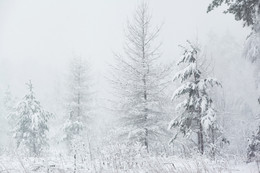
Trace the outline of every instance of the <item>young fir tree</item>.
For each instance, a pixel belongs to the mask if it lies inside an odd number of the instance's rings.
[[[176,110],[180,113],[169,125],[169,128],[176,128],[179,130],[175,136],[171,141],[172,142],[174,141],[179,133],[183,133],[187,138],[193,133],[197,133],[197,142],[199,153],[203,154],[205,149],[205,145],[206,141],[212,144],[216,143],[215,142],[215,135],[218,128],[216,122],[216,112],[213,106],[213,102],[211,98],[209,93],[209,89],[214,86],[221,86],[221,84],[215,79],[207,77],[208,78],[204,78],[198,62],[199,54],[200,50],[196,47],[189,43],[189,48],[184,48],[184,52],[180,60],[176,65],[183,65],[186,67],[175,75],[173,81],[179,79],[182,84],[174,93],[172,99],[185,98],[183,101],[176,106]]]
[[[15,137],[17,143],[17,147],[21,146],[25,148],[31,157],[32,156],[40,156],[42,153],[44,148],[48,146],[47,131],[49,130],[48,125],[48,121],[51,116],[51,114],[50,113],[45,111],[41,106],[39,101],[35,98],[35,96],[32,84],[30,80],[27,84],[29,92],[24,97],[21,102],[20,102],[16,108],[16,117],[18,117],[18,122],[16,126],[14,132],[15,130],[14,139]]]
[[[252,135],[252,137],[249,141],[247,151],[247,162],[252,162],[254,161],[259,162],[260,160],[260,126],[259,126],[257,131],[256,134]]]
[[[160,29],[160,28],[153,29],[151,25],[151,16],[150,16],[147,4],[144,3],[138,7],[132,22],[128,24],[126,35],[126,42],[124,50],[125,56],[116,56],[117,60],[117,64],[114,67],[114,77],[113,81],[115,93],[119,100],[117,104],[121,117],[121,122],[123,125],[125,134],[128,136],[128,140],[130,143],[135,142],[140,142],[148,151],[149,145],[153,142],[158,141],[158,137],[163,135],[167,117],[163,109],[164,101],[168,101],[163,92],[167,85],[166,78],[169,72],[169,68],[164,68],[159,65],[160,54],[158,51],[161,45],[156,42]]]
[[[63,128],[65,135],[64,140],[67,144],[70,150],[72,150],[75,142],[80,140],[82,141],[86,137],[88,137],[87,131],[89,130],[89,126],[91,106],[91,94],[90,87],[91,85],[89,77],[89,68],[84,60],[80,56],[72,59],[70,66],[69,82],[67,102],[68,112],[69,110],[69,116],[66,121]]]

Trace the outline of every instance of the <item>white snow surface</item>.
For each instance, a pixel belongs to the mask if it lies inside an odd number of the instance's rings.
[[[243,162],[225,161],[211,161],[207,159],[199,157],[196,159],[187,159],[179,158],[174,156],[170,157],[163,157],[159,156],[155,157],[140,157],[133,160],[123,160],[119,158],[111,160],[106,159],[106,157],[91,160],[93,161],[81,162],[76,162],[76,169],[78,173],[87,173],[98,172],[111,173],[115,172],[144,173],[156,173],[154,172],[166,173],[170,172],[175,173],[232,173],[257,173],[257,166],[255,162],[247,164]],[[55,157],[33,158],[27,157],[22,158],[18,156],[11,157],[7,156],[0,156],[0,172],[16,173],[20,173],[24,172],[31,173],[35,172],[40,173],[44,173],[48,172],[57,173],[62,172],[70,173],[74,172],[75,164],[72,156],[70,157],[66,157],[61,154]]]

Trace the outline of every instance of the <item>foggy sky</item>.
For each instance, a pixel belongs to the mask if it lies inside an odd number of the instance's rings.
[[[40,100],[45,104],[49,101],[50,97],[53,92],[53,87],[58,83],[62,83],[60,80],[68,68],[69,59],[77,55],[88,59],[93,69],[93,77],[98,80],[101,86],[103,81],[103,76],[108,70],[108,63],[113,63],[113,52],[122,52],[122,48],[124,41],[124,29],[126,29],[127,19],[131,19],[135,11],[136,6],[142,2],[141,0],[78,0],[74,1],[64,0],[44,0],[40,1],[30,0],[0,0],[0,85],[1,93],[9,84],[14,94],[20,97],[24,95],[26,89],[24,85],[30,78],[35,85],[35,90]],[[222,9],[218,9],[208,14],[207,15],[206,10],[209,0],[183,0],[179,1],[167,0],[148,0],[153,19],[154,26],[163,24],[159,39],[163,43],[161,51],[163,54],[162,58],[167,61],[171,61],[177,58],[180,52],[178,46],[183,43],[188,39],[195,40],[197,37],[201,44],[205,44],[209,34],[223,35],[224,33],[229,32],[233,35],[242,43],[248,33],[248,29],[242,28],[241,22],[235,22],[233,15],[222,14]]]

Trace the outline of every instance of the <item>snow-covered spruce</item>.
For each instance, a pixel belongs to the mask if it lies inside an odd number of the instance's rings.
[[[189,48],[184,48],[184,52],[180,60],[176,65],[186,65],[186,67],[174,76],[173,81],[179,79],[182,85],[178,88],[177,88],[172,97],[172,101],[179,98],[183,98],[185,99],[176,106],[176,110],[179,114],[175,119],[170,122],[169,128],[178,128],[177,133],[173,139],[169,142],[174,142],[174,141],[179,133],[183,133],[185,137],[189,137],[193,133],[197,133],[197,143],[199,152],[203,154],[205,150],[205,144],[210,144],[210,151],[214,157],[215,153],[215,144],[221,133],[218,126],[216,122],[216,110],[214,109],[213,102],[209,94],[210,88],[216,86],[221,86],[220,82],[213,78],[208,77],[203,79],[200,65],[198,63],[199,49],[195,46],[189,42]]]
[[[16,128],[15,126],[15,131],[14,138],[16,139],[17,143],[17,147],[24,147],[30,155],[31,156],[39,156],[41,155],[44,148],[48,146],[48,140],[46,134],[46,133],[49,129],[47,124],[49,119],[52,115],[50,113],[45,111],[41,106],[40,103],[35,97],[33,90],[33,86],[30,80],[27,84],[29,92],[24,97],[21,102],[20,102],[16,108],[16,117],[18,117],[18,122]]]

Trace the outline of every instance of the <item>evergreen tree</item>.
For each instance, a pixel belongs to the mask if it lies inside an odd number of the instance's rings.
[[[176,139],[177,135],[181,132],[188,138],[192,133],[197,133],[197,137],[198,141],[197,143],[199,152],[203,155],[205,148],[205,142],[209,139],[211,144],[215,143],[214,139],[215,139],[214,135],[216,130],[218,129],[216,123],[216,111],[213,106],[213,102],[210,96],[209,91],[210,87],[217,86],[221,86],[221,84],[215,79],[207,77],[208,78],[203,78],[203,76],[200,65],[198,63],[199,54],[200,50],[189,42],[189,48],[184,48],[184,52],[180,60],[176,65],[186,65],[184,69],[177,73],[174,77],[173,81],[179,79],[182,84],[174,93],[172,99],[177,99],[181,97],[185,97],[184,101],[183,101],[176,106],[176,111],[180,112],[176,119],[172,120],[168,128],[176,128],[179,130],[175,136],[171,141],[172,142]]]
[[[225,4],[228,6],[227,10],[224,11],[224,13],[230,13],[235,15],[235,19],[237,20],[241,20],[244,22],[244,26],[250,26],[254,29],[257,30],[257,28],[255,28],[256,25],[259,21],[259,17],[260,11],[259,10],[260,1],[258,0],[213,0],[211,4],[208,6],[208,10],[207,11],[209,12],[216,8],[217,7],[222,6],[220,5]]]
[[[89,129],[90,124],[89,123],[90,119],[91,103],[92,97],[91,99],[91,94],[90,87],[91,85],[89,77],[89,68],[84,60],[80,56],[72,59],[70,68],[68,93],[67,104],[69,115],[64,125],[63,129],[65,133],[64,142],[65,140],[70,150],[73,148],[74,142],[79,140],[79,137],[82,141],[84,137],[87,137],[87,132]]]
[[[16,108],[16,115],[18,118],[18,122],[16,127],[14,136],[16,140],[17,144],[17,147],[24,146],[22,147],[26,148],[29,153],[30,156],[40,156],[42,153],[44,148],[48,146],[47,131],[49,130],[48,127],[48,121],[51,116],[51,114],[50,113],[45,111],[41,106],[39,101],[35,98],[35,96],[32,83],[31,84],[31,80],[27,85],[29,91],[18,105]]]
[[[117,55],[117,63],[114,67],[114,78],[112,81],[114,85],[115,93],[118,99],[116,105],[122,118],[120,120],[124,127],[124,131],[128,138],[130,143],[139,141],[148,151],[148,147],[152,142],[157,141],[161,134],[165,134],[164,126],[166,125],[166,120],[167,118],[166,113],[163,109],[165,100],[167,102],[167,97],[163,94],[167,85],[167,76],[170,70],[159,65],[160,54],[159,52],[160,44],[155,43],[161,28],[153,29],[151,25],[151,16],[150,16],[147,4],[144,3],[138,7],[135,15],[133,21],[128,24],[126,35],[126,42],[124,51],[125,55],[124,57]]]

